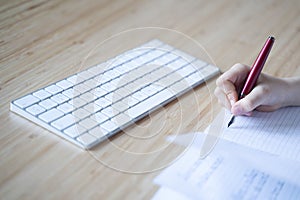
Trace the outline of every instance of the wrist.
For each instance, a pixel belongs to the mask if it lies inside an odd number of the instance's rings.
[[[293,77],[289,78],[285,78],[284,81],[285,81],[287,85],[287,89],[285,106],[300,106],[300,78],[298,77]]]

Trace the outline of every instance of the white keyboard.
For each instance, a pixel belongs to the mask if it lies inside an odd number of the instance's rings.
[[[153,40],[141,46],[123,53],[114,58],[40,89],[11,102],[10,107],[11,111],[16,113],[60,136],[84,149],[89,149],[109,137],[115,134],[124,128],[147,115],[152,111],[166,104],[196,86],[220,72],[218,68],[214,66],[193,57],[158,40]]]

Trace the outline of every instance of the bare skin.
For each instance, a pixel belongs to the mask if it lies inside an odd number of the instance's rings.
[[[216,82],[217,86],[214,93],[217,98],[219,103],[229,110],[230,110],[233,115],[245,115],[250,116],[253,110],[268,112],[276,110],[283,107],[290,106],[300,106],[300,77],[279,78],[262,73],[259,78],[255,87],[247,96],[240,100],[238,100],[238,92],[241,89],[250,69],[250,67],[242,64],[238,63],[219,77]]]

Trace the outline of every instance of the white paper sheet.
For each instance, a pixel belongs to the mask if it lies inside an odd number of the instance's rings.
[[[173,200],[190,200],[190,198],[189,198],[183,194],[171,189],[167,187],[161,187],[155,194],[152,198],[152,200],[170,200],[168,199]]]
[[[300,198],[300,166],[299,162],[286,159],[263,152],[232,143],[221,139],[218,144],[211,154],[204,159],[200,159],[200,152],[199,148],[194,148],[203,142],[203,134],[198,134],[194,144],[178,161],[164,171],[155,179],[155,183],[164,187],[155,197],[156,200],[167,195],[174,195],[181,192],[180,199],[188,198],[193,199],[295,199]],[[175,142],[179,142],[184,145],[184,141],[188,141],[186,137],[192,136],[190,133],[190,136],[185,136],[177,137]],[[170,190],[175,190],[175,193],[170,192]],[[167,193],[165,188],[169,188]]]
[[[252,117],[239,116],[235,118],[235,121],[229,128],[225,127],[222,128],[222,137],[228,140],[244,145],[257,149],[268,152],[288,158],[300,161],[300,107],[288,107],[272,112],[254,112]],[[230,118],[230,113],[226,112],[224,119],[227,125]]]
[[[227,128],[227,123],[231,116],[229,112],[221,112],[215,119],[206,133],[192,133],[180,136],[173,137],[169,137],[168,140],[185,146],[190,149],[176,162],[165,170],[155,179],[155,183],[161,185],[161,189],[155,196],[155,200],[163,199],[167,196],[177,196],[179,200],[194,199],[300,199],[300,107],[291,107],[268,113],[258,112],[254,112],[252,117],[237,116],[230,128]],[[205,159],[200,159],[203,154],[203,148],[207,156]],[[211,136],[207,138],[207,134]]]

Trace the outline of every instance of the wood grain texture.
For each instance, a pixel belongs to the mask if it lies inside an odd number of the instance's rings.
[[[0,5],[0,161],[0,199],[150,199],[158,188],[152,182],[153,178],[159,174],[160,169],[168,165],[179,155],[184,152],[183,148],[165,142],[165,136],[173,134],[182,134],[193,131],[203,131],[221,109],[213,95],[215,78],[200,86],[147,117],[90,151],[83,151],[45,130],[9,111],[10,101],[120,53],[153,38],[158,38],[218,66],[224,72],[237,62],[251,65],[268,35],[275,35],[276,41],[266,65],[264,72],[279,76],[300,76],[300,2],[296,0],[241,1],[237,0],[217,1],[191,0],[181,1],[177,0],[151,1],[126,0],[122,1],[99,0],[54,0],[50,1],[36,0],[1,0]]]

